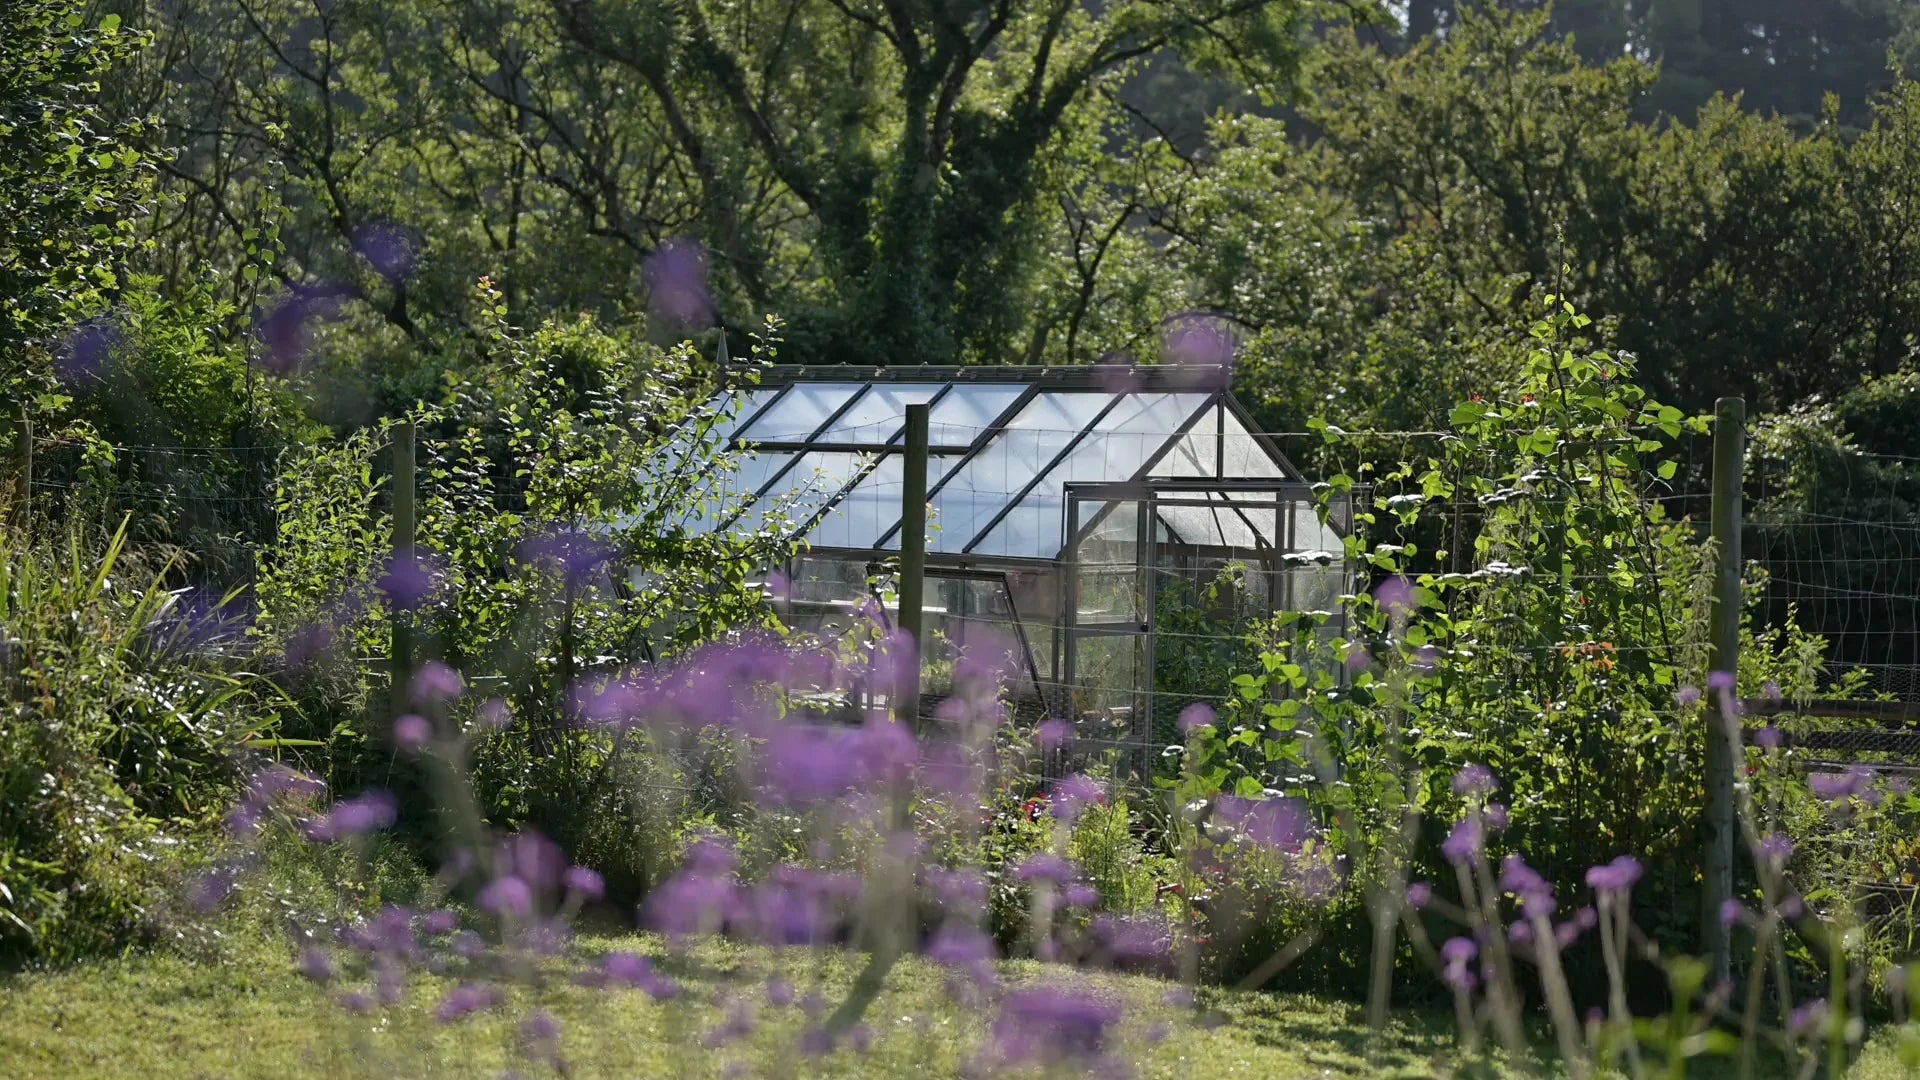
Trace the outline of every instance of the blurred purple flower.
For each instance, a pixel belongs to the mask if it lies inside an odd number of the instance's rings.
[[[776,976],[768,979],[766,984],[765,993],[768,1003],[776,1007],[785,1007],[793,1004],[796,999],[796,994],[792,984],[785,980]]]
[[[987,902],[988,886],[985,877],[976,871],[965,869],[951,870],[935,867],[925,871],[925,879],[930,890],[938,902],[949,909],[976,910]]]
[[[1049,793],[1049,801],[1052,815],[1058,820],[1073,822],[1087,806],[1098,804],[1105,795],[1099,784],[1084,774],[1076,773],[1056,781]]]
[[[482,889],[477,898],[478,906],[483,910],[499,916],[521,918],[531,915],[533,908],[533,893],[528,883],[517,877],[508,875],[497,878]]]
[[[1254,799],[1222,795],[1215,798],[1214,821],[1234,830],[1258,846],[1272,851],[1297,851],[1312,833],[1309,815],[1304,800],[1293,798],[1268,798]]]
[[[1095,916],[1090,926],[1099,945],[1115,960],[1119,962],[1161,964],[1171,959],[1173,948],[1173,925],[1164,914],[1148,912],[1128,915],[1105,913]]]
[[[1397,575],[1383,580],[1373,589],[1373,597],[1376,605],[1391,617],[1402,618],[1411,613],[1415,605],[1415,588],[1406,577]]]
[[[429,564],[418,557],[399,556],[392,560],[376,586],[397,610],[413,610],[421,606],[431,594],[434,586],[435,576]]]
[[[1771,704],[1778,705],[1782,700],[1782,692],[1777,682],[1770,680],[1763,684],[1761,694]]]
[[[499,992],[490,987],[469,984],[457,987],[446,995],[435,1010],[435,1019],[442,1023],[450,1023],[471,1015],[494,1007],[500,999]]]
[[[558,1039],[560,1032],[558,1021],[551,1013],[537,1008],[525,1016],[520,1025],[519,1032],[522,1038],[532,1042],[545,1043]]]
[[[312,346],[310,327],[314,322],[336,319],[350,291],[341,285],[323,283],[310,285],[293,285],[264,312],[255,312],[255,331],[265,350],[263,361],[268,371],[283,376],[296,373],[307,359]]]
[[[390,827],[397,820],[398,802],[390,792],[377,788],[368,790],[355,797],[337,802],[325,816],[327,838],[361,835]]]
[[[1470,992],[1475,987],[1475,977],[1468,965],[1478,954],[1479,948],[1476,942],[1467,937],[1454,937],[1445,942],[1440,950],[1444,961],[1443,980],[1450,988],[1462,993]]]
[[[1416,881],[1407,886],[1405,894],[1405,901],[1408,907],[1418,910],[1424,910],[1432,901],[1433,887],[1430,883],[1423,881]]]
[[[455,933],[448,945],[449,951],[455,955],[465,959],[473,959],[484,953],[486,948],[484,940],[475,932],[468,930]]]
[[[464,682],[459,672],[441,661],[429,661],[414,675],[410,690],[414,703],[424,706],[440,705],[458,698],[464,693]]]
[[[506,700],[495,697],[482,704],[477,711],[478,718],[484,726],[495,729],[502,729],[512,722],[512,711]]]
[[[990,936],[972,924],[956,920],[948,920],[929,940],[925,950],[927,957],[935,962],[962,970],[979,986],[990,986],[993,981],[992,964],[996,956],[995,946]]]
[[[1046,988],[1021,989],[1007,995],[991,1028],[996,1060],[1004,1065],[1092,1065],[1105,1053],[1108,1036],[1122,1018],[1119,1004],[1083,991]]]
[[[420,927],[422,933],[433,936],[449,934],[456,930],[459,924],[458,912],[446,909],[441,909],[426,914],[421,920]]]
[[[326,983],[334,977],[335,966],[331,955],[324,950],[317,947],[308,947],[302,951],[298,969],[302,976],[316,983]]]
[[[432,729],[430,722],[423,716],[409,713],[400,717],[394,722],[393,737],[395,745],[406,751],[416,751],[425,746],[431,739]]]
[[[520,879],[536,890],[547,891],[554,889],[561,884],[562,877],[569,863],[564,852],[558,845],[538,832],[529,830],[515,834],[501,845],[497,858],[503,874],[510,874]]]
[[[1483,815],[1488,831],[1497,834],[1507,830],[1510,823],[1510,815],[1508,807],[1502,804],[1490,803],[1483,808]]]
[[[1730,926],[1743,922],[1748,914],[1745,906],[1737,899],[1728,898],[1722,901],[1719,910],[1719,917],[1723,926]]]
[[[716,310],[708,292],[708,274],[705,253],[697,242],[690,240],[673,240],[662,245],[645,260],[645,278],[652,312],[666,321],[683,328],[706,327],[714,321]]]
[[[601,875],[592,869],[581,866],[571,866],[564,872],[563,883],[568,891],[588,900],[599,900],[605,894],[605,883]]]
[[[1479,816],[1470,816],[1456,824],[1442,846],[1443,855],[1452,864],[1463,865],[1471,861],[1481,853],[1484,847],[1484,830]]]
[[[1482,764],[1468,764],[1457,772],[1452,780],[1452,790],[1457,795],[1489,795],[1498,788],[1498,782],[1493,772]]]
[[[1642,864],[1632,856],[1621,855],[1607,864],[1590,868],[1585,875],[1586,883],[1598,893],[1616,895],[1627,893],[1643,874]]]
[[[1203,702],[1196,702],[1185,707],[1178,717],[1178,729],[1182,736],[1190,736],[1200,731],[1212,728],[1216,720],[1216,714],[1211,706]]]
[[[1863,766],[1854,766],[1841,773],[1813,773],[1808,776],[1808,786],[1817,797],[1827,802],[1834,803],[1862,795],[1869,790],[1876,775],[1873,769]]]
[[[1063,902],[1069,907],[1084,908],[1092,908],[1098,905],[1100,898],[1098,891],[1093,886],[1083,883],[1075,883],[1067,886],[1062,893]]]
[[[1778,726],[1768,725],[1755,734],[1754,741],[1759,748],[1766,750],[1780,749],[1784,742],[1784,734]]]
[[[351,992],[340,995],[337,1001],[338,1005],[346,1012],[357,1015],[363,1015],[372,1011],[374,1004],[372,997],[363,992]]]
[[[1220,389],[1228,383],[1237,348],[1236,337],[1232,326],[1226,318],[1216,313],[1197,311],[1172,316],[1162,324],[1162,362],[1181,368],[1182,383],[1192,389]]]
[[[1733,691],[1736,681],[1733,672],[1717,670],[1709,673],[1707,680],[1707,690],[1725,693]]]
[[[1077,874],[1073,863],[1062,856],[1042,852],[1029,855],[1019,863],[1013,874],[1014,879],[1020,881],[1045,881],[1063,885],[1075,879]]]
[[[1699,688],[1690,685],[1679,688],[1675,695],[1675,701],[1677,706],[1683,709],[1691,708],[1697,705],[1701,699],[1702,695]]]
[[[1794,1036],[1806,1036],[1825,1026],[1829,1013],[1828,1003],[1823,999],[1813,999],[1793,1009],[1789,1019],[1789,1029]]]
[[[581,584],[621,553],[619,547],[608,540],[577,529],[550,532],[524,540],[517,549],[517,556],[523,563],[555,570],[576,585]]]
[[[1778,865],[1790,858],[1794,849],[1793,841],[1784,834],[1775,832],[1761,839],[1757,845],[1757,852],[1760,857]]]
[[[374,271],[392,283],[397,283],[411,274],[417,260],[418,242],[411,230],[392,221],[366,221],[354,229],[352,236],[352,246],[367,261]]]
[[[1055,718],[1044,721],[1035,728],[1036,741],[1040,747],[1047,750],[1057,749],[1067,744],[1073,736],[1073,730],[1071,722],[1065,719]]]
[[[61,383],[70,387],[104,378],[105,369],[111,357],[124,343],[124,333],[118,325],[107,320],[95,319],[81,324],[72,331],[56,352],[54,360],[54,374]]]

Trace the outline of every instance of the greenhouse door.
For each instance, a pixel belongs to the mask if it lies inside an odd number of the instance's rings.
[[[1144,756],[1152,729],[1152,687],[1153,679],[1150,532],[1152,514],[1151,495],[1136,489],[1121,497],[1099,497],[1069,490],[1066,511],[1067,552],[1062,617],[1064,632],[1063,672],[1076,743],[1137,752],[1129,765],[1137,770],[1148,766]]]

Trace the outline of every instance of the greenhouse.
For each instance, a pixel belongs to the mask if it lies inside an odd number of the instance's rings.
[[[923,684],[937,694],[954,658],[984,641],[1011,648],[1020,673],[1015,704],[1074,718],[1077,739],[1140,745],[1162,737],[1186,703],[1219,694],[1227,682],[1210,668],[1230,661],[1247,628],[1282,610],[1330,610],[1352,581],[1343,550],[1351,514],[1342,500],[1324,518],[1307,481],[1232,396],[1223,367],[1096,366],[1073,368],[769,368],[756,385],[724,393],[712,407],[729,410],[719,436],[742,451],[737,471],[715,475],[711,498],[684,523],[689,530],[791,528],[805,543],[790,565],[771,569],[771,592],[792,626],[829,630],[875,600],[870,584],[882,562],[899,554],[907,406],[929,406],[928,525]]]

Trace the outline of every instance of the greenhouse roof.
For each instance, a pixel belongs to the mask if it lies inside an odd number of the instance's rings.
[[[1102,366],[1067,368],[932,368],[773,367],[764,370],[758,384],[721,392],[708,406],[731,414],[719,422],[720,436],[742,451],[736,471],[718,471],[709,483],[706,505],[692,509],[683,524],[692,532],[762,528],[769,519],[789,522],[814,549],[881,552],[898,550],[906,406],[930,405],[929,458],[930,554],[959,558],[1057,559],[1064,545],[1067,484],[1098,482],[1193,480],[1196,491],[1213,481],[1297,482],[1300,475],[1227,392],[1227,370],[1218,367]]]

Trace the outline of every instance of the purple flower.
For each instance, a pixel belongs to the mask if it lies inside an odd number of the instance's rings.
[[[1498,786],[1497,778],[1489,768],[1480,764],[1469,764],[1457,772],[1452,780],[1452,789],[1455,794],[1463,796],[1491,794]]]
[[[1824,801],[1835,803],[1864,794],[1870,789],[1876,774],[1873,769],[1863,766],[1854,766],[1841,773],[1814,773],[1809,775],[1808,784],[1813,793]]]
[[[1104,795],[1098,783],[1083,774],[1074,774],[1058,781],[1054,784],[1049,796],[1053,816],[1057,819],[1070,822],[1076,819],[1084,807],[1098,803]]]
[[[317,983],[325,983],[331,980],[335,973],[335,965],[330,955],[325,951],[317,947],[307,947],[302,953],[298,968],[301,975]]]
[[[1036,727],[1035,732],[1036,740],[1042,749],[1057,749],[1063,746],[1072,738],[1073,732],[1072,724],[1068,720],[1055,718],[1043,722]]]
[[[977,909],[986,903],[988,892],[987,882],[984,876],[975,871],[965,869],[951,870],[935,867],[927,870],[925,876],[930,891],[943,906],[971,910]]]
[[[368,221],[355,228],[352,237],[352,245],[378,274],[393,283],[398,283],[412,272],[417,257],[418,243],[411,231],[396,223],[388,221]]]
[[[1689,709],[1695,706],[1700,702],[1702,695],[1700,689],[1689,684],[1678,689],[1675,694],[1675,704],[1682,709]]]
[[[989,985],[993,980],[991,965],[996,955],[994,943],[987,934],[972,924],[950,920],[937,930],[926,946],[926,955],[934,962],[964,970],[980,985]]]
[[[441,909],[426,914],[421,921],[420,928],[422,933],[432,936],[450,934],[458,928],[458,914],[451,910]]]
[[[1607,864],[1590,868],[1586,874],[1586,883],[1598,893],[1617,895],[1627,893],[1642,875],[1643,868],[1639,861],[1631,856],[1621,855]]]
[[[1475,977],[1468,965],[1478,954],[1479,948],[1476,942],[1467,937],[1453,937],[1443,944],[1441,954],[1444,961],[1443,980],[1450,988],[1462,993],[1470,992],[1475,987]]]
[[[1732,672],[1721,670],[1716,670],[1709,673],[1706,683],[1709,691],[1730,692],[1735,688],[1736,680]]]
[[[1423,881],[1416,881],[1408,885],[1406,890],[1405,899],[1407,906],[1416,910],[1423,910],[1429,905],[1432,899],[1433,888],[1430,883]]]
[[[81,324],[68,337],[56,353],[54,371],[57,378],[68,386],[100,378],[109,359],[124,343],[124,335],[119,326],[105,320],[95,319]]]
[[[1777,682],[1770,680],[1763,684],[1762,695],[1768,702],[1777,705],[1783,700],[1781,690]]]
[[[522,879],[512,876],[498,877],[482,889],[478,897],[478,904],[481,909],[500,916],[522,918],[531,915],[533,908],[533,897],[531,887]]]
[[[1184,736],[1190,736],[1200,731],[1212,728],[1216,721],[1215,710],[1209,705],[1202,702],[1196,702],[1185,707],[1179,715],[1177,722],[1179,732]]]
[[[1789,1030],[1796,1036],[1808,1035],[1826,1024],[1829,1011],[1827,1002],[1823,999],[1813,999],[1794,1009],[1789,1018]]]
[[[1757,746],[1766,750],[1772,750],[1780,748],[1784,741],[1784,735],[1779,727],[1772,725],[1768,725],[1756,733],[1754,740]]]
[[[1503,891],[1524,898],[1533,893],[1551,893],[1551,887],[1546,880],[1517,854],[1510,854],[1502,861],[1501,868],[1500,884]]]
[[[512,711],[507,702],[499,698],[493,698],[481,705],[477,711],[477,715],[481,723],[487,727],[497,729],[506,727],[512,721]]]
[[[459,698],[464,691],[464,683],[459,673],[449,665],[438,661],[431,661],[424,665],[414,677],[410,688],[413,700],[422,705],[437,705]]]
[[[1510,825],[1510,815],[1507,806],[1500,804],[1489,803],[1484,807],[1483,814],[1488,830],[1494,833],[1504,832]]]
[[[1162,913],[1142,913],[1133,915],[1100,914],[1093,920],[1092,929],[1096,939],[1114,960],[1124,962],[1165,963],[1171,956],[1173,945],[1173,925]]]
[[[449,1023],[491,1008],[499,1001],[499,993],[491,987],[470,984],[460,986],[449,992],[435,1010],[435,1018],[442,1023]]]
[[[591,869],[581,866],[571,866],[565,872],[563,879],[566,889],[589,900],[597,900],[605,894],[604,880],[600,874]]]
[[[1719,915],[1722,925],[1731,926],[1745,921],[1747,914],[1745,906],[1737,899],[1729,898],[1721,901]]]
[[[531,1042],[551,1042],[559,1038],[560,1031],[557,1019],[547,1010],[537,1009],[527,1014],[522,1021],[519,1030],[521,1037]]]
[[[393,729],[394,744],[404,750],[411,752],[416,751],[426,745],[431,738],[432,730],[430,722],[423,716],[416,714],[406,714],[396,719]]]
[[[371,789],[353,798],[337,802],[325,817],[327,838],[365,834],[390,827],[397,819],[398,805],[394,795],[382,789]]]
[[[309,326],[316,321],[330,321],[337,318],[348,290],[338,284],[293,285],[267,311],[255,313],[255,332],[265,348],[265,367],[275,374],[284,376],[296,372],[306,361],[312,346]]]
[[[768,978],[765,990],[766,997],[769,1004],[778,1007],[785,1007],[793,1004],[796,998],[796,993],[791,983],[777,977]]]
[[[1090,1064],[1102,1056],[1109,1034],[1122,1017],[1121,1007],[1107,999],[1085,992],[1046,988],[1018,990],[1007,995],[990,1029],[997,1060],[1006,1065]]]
[[[337,1001],[340,1007],[346,1012],[358,1015],[363,1015],[372,1011],[374,1004],[372,997],[363,992],[351,992],[340,995]]]
[[[428,565],[418,557],[410,558],[402,556],[394,559],[377,583],[379,589],[397,610],[412,610],[421,606],[431,594],[435,578]]]
[[[503,874],[511,874],[538,890],[550,890],[561,883],[563,873],[569,864],[563,851],[558,845],[537,832],[525,831],[514,835],[501,848],[498,858]]]
[[[1456,824],[1442,846],[1443,855],[1452,864],[1463,865],[1473,860],[1484,850],[1484,830],[1479,816],[1470,816]]]
[[[467,959],[473,959],[483,954],[486,948],[484,940],[476,933],[470,930],[457,932],[448,944],[449,951],[455,955]]]
[[[660,246],[646,260],[644,270],[650,310],[666,322],[682,328],[704,327],[712,323],[716,310],[708,291],[706,256],[698,242],[691,240],[672,240]]]
[[[1791,857],[1794,847],[1792,840],[1783,833],[1773,833],[1761,839],[1757,846],[1757,855],[1773,863],[1776,867],[1784,863]]]
[[[1297,851],[1313,832],[1304,800],[1292,798],[1270,798],[1254,799],[1223,795],[1215,798],[1214,820],[1223,826],[1234,830],[1258,846],[1273,851]]]
[[[1067,886],[1063,891],[1063,901],[1068,907],[1089,908],[1097,906],[1100,899],[1097,889],[1085,883],[1075,883]]]
[[[1054,854],[1042,852],[1030,855],[1019,864],[1012,875],[1016,881],[1047,881],[1062,886],[1077,877],[1074,865],[1068,859]]]
[[[1390,616],[1398,618],[1405,616],[1414,609],[1415,591],[1410,581],[1403,576],[1394,576],[1383,581],[1374,588],[1373,597],[1376,604]]]
[[[517,556],[524,563],[534,566],[552,567],[557,570],[571,583],[578,585],[620,554],[620,549],[602,538],[577,530],[563,530],[527,539],[518,547]]]

